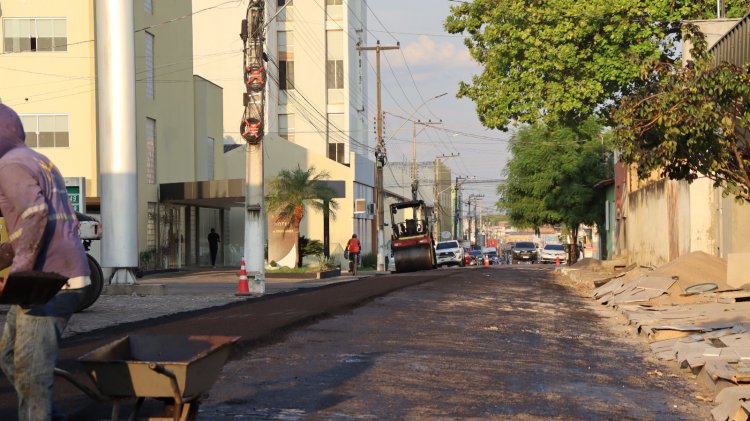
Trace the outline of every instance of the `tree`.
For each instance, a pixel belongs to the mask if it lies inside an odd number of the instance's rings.
[[[283,170],[274,178],[269,181],[269,193],[266,197],[266,205],[269,212],[275,215],[276,222],[283,223],[285,231],[290,230],[294,233],[297,245],[297,257],[295,264],[299,261],[299,228],[305,213],[305,206],[309,206],[322,212],[330,212],[331,216],[335,218],[335,212],[338,208],[338,203],[332,199],[336,193],[322,181],[329,177],[328,172],[322,171],[316,174],[316,169],[312,166],[306,170],[302,170],[298,164],[296,170]],[[324,203],[329,203],[326,207]]]
[[[499,200],[496,207],[507,212],[513,224],[537,229],[546,224],[554,225],[562,224],[570,230],[572,239],[571,262],[577,254],[578,228],[581,224],[602,225],[604,217],[603,191],[593,188],[595,184],[608,176],[608,167],[605,160],[606,151],[601,132],[602,127],[591,117],[574,130],[566,127],[545,125],[540,123],[520,129],[512,138],[509,145],[512,156],[505,169],[506,182],[498,186]]]
[[[444,25],[449,33],[465,33],[469,37],[464,41],[471,55],[484,69],[469,82],[460,83],[459,97],[467,97],[475,102],[478,115],[484,126],[506,130],[514,122],[533,124],[542,119],[549,124],[559,124],[575,127],[591,115],[599,115],[604,123],[609,123],[609,112],[625,96],[641,87],[653,75],[640,73],[642,64],[655,61],[674,62],[681,37],[680,27],[683,20],[712,17],[715,9],[714,1],[602,0],[577,1],[573,0],[475,0],[452,7]],[[728,16],[741,16],[750,7],[750,0],[725,0]]]
[[[691,52],[695,60],[685,66],[673,63],[656,62],[648,71],[654,75],[652,81],[624,100],[614,116],[616,123],[615,136],[622,151],[622,160],[637,164],[638,175],[645,179],[654,171],[672,179],[692,181],[701,175],[713,180],[716,187],[723,186],[727,194],[732,194],[740,201],[750,202],[750,91],[750,66],[739,67],[725,62],[715,64],[707,52],[705,39],[693,25],[686,26],[686,32],[694,47]]]

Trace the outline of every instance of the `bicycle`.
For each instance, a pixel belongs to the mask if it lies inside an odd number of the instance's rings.
[[[359,263],[359,254],[361,253],[349,253],[349,272],[355,275],[357,274],[357,270]]]

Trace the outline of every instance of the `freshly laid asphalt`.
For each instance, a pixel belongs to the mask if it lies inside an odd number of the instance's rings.
[[[136,293],[128,295],[103,295],[90,309],[74,315],[69,326],[73,333],[68,333],[61,343],[59,367],[70,372],[83,383],[90,384],[76,359],[92,350],[130,334],[167,334],[240,336],[235,348],[238,352],[245,348],[274,339],[290,329],[342,311],[346,311],[362,303],[395,290],[452,275],[453,270],[431,271],[392,275],[383,273],[365,272],[355,277],[346,275],[327,279],[267,279],[264,296],[237,296],[238,281],[236,270],[198,270],[148,276],[138,280],[141,285],[161,284],[165,286],[164,295],[148,296]],[[65,412],[72,415],[95,402],[64,380],[58,379],[55,384],[55,396]],[[14,419],[16,415],[16,395],[4,377],[0,382],[0,419]]]

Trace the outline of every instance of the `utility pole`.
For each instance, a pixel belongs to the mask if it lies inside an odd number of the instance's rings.
[[[244,45],[244,64],[243,69],[246,91],[243,95],[243,102],[245,109],[240,129],[243,139],[247,142],[245,192],[245,225],[244,252],[247,258],[247,271],[255,277],[248,287],[251,294],[263,294],[265,290],[264,274],[265,246],[264,189],[264,172],[263,147],[266,74],[263,57],[265,19],[264,0],[250,0],[245,18],[242,22],[241,35]]]
[[[446,155],[444,154],[435,158],[435,172],[434,195],[435,232],[435,238],[438,238],[442,232],[442,226],[441,222],[443,221],[442,215],[442,211],[440,207],[440,195],[446,190],[450,188],[450,178],[448,179],[449,187],[443,190],[439,190],[440,185],[438,181],[442,181],[440,169],[441,158],[451,158],[460,156],[460,153],[450,154],[452,155]],[[451,217],[448,214],[448,219]]]
[[[461,177],[463,176],[457,176],[455,180],[455,204],[454,227],[454,239],[458,239],[458,234],[463,235],[462,222],[461,218],[462,212],[461,208],[462,204],[461,197],[461,185],[458,181],[462,180],[465,182],[470,179],[475,179],[475,176]]]
[[[380,52],[384,50],[392,50],[401,48],[399,43],[395,46],[381,46],[378,40],[375,47],[357,47],[358,51],[376,51],[376,84],[377,106],[377,146],[375,154],[376,164],[375,190],[377,207],[376,214],[376,224],[378,228],[377,237],[377,271],[385,271],[385,250],[384,227],[384,199],[383,176],[383,168],[387,161],[387,157],[385,147],[383,140],[383,119],[382,114],[381,91]]]

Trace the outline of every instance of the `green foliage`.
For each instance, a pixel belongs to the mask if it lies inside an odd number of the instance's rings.
[[[318,255],[323,253],[324,246],[322,242],[318,240],[313,239],[309,239],[304,236],[299,236],[299,244],[300,252],[301,256]]]
[[[268,182],[269,193],[266,197],[266,206],[269,212],[273,214],[276,222],[284,224],[284,230],[291,230],[298,235],[300,225],[305,213],[305,206],[309,206],[335,218],[335,212],[338,208],[338,204],[333,198],[336,192],[321,181],[328,178],[328,173],[324,171],[317,173],[314,165],[303,171],[298,164],[296,170],[283,170]],[[298,255],[297,262],[302,258]]]
[[[275,260],[271,260],[269,264],[270,266],[276,268],[274,267],[278,267],[278,264]]]
[[[637,164],[639,176],[645,179],[655,170],[665,177],[692,181],[702,175],[714,181],[715,186],[724,186],[726,194],[732,194],[740,201],[750,201],[750,139],[747,129],[750,125],[750,66],[739,67],[725,62],[716,65],[706,51],[706,42],[694,26],[687,26],[686,31],[694,46],[692,53],[694,60],[685,67],[671,63],[660,62],[645,70],[655,76],[651,82],[623,101],[614,116],[617,125],[615,131],[623,160]]]
[[[335,269],[336,267],[336,262],[332,259],[329,257],[327,257],[323,254],[318,254],[317,257],[319,270],[323,271],[328,270]]]
[[[364,254],[360,256],[362,269],[363,268],[372,269],[377,267],[377,257],[375,254],[369,253],[368,254]]]
[[[593,119],[589,119],[576,129],[557,126],[549,127],[541,123],[523,128],[512,137],[510,144],[512,156],[505,169],[506,182],[498,186],[499,200],[496,207],[509,215],[511,223],[517,226],[538,229],[542,226],[563,224],[574,230],[581,224],[601,224],[604,218],[603,191],[593,188],[594,184],[608,176],[605,158],[605,145],[601,136],[601,126]]]
[[[641,87],[653,75],[641,73],[641,65],[658,60],[665,61],[675,60],[681,37],[680,27],[683,20],[713,17],[715,9],[714,1],[608,0],[591,0],[585,1],[563,0],[536,1],[528,0],[476,0],[453,5],[444,25],[448,32],[466,34],[465,43],[471,55],[484,69],[470,81],[460,83],[459,97],[467,97],[474,101],[480,121],[487,127],[505,129],[515,122],[533,124],[542,119],[549,124],[557,123],[573,127],[595,113],[609,123],[609,111],[625,96]],[[740,16],[750,8],[750,0],[727,0],[725,4],[730,17]]]

